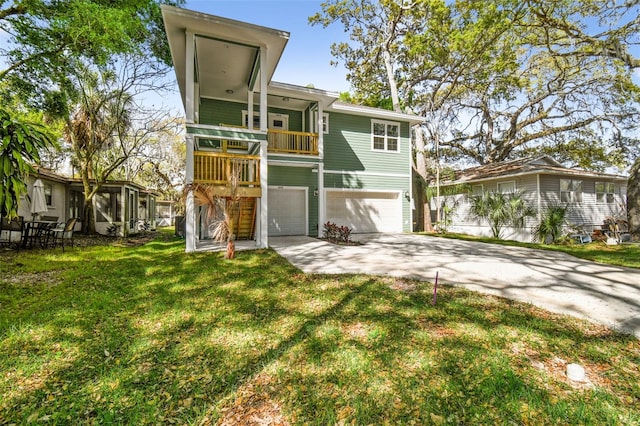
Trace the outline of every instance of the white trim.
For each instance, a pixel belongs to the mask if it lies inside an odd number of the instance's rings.
[[[267,115],[267,125],[268,129],[282,130],[289,131],[289,114],[278,113],[268,112]],[[249,111],[244,109],[242,111],[242,116],[241,120],[242,126],[245,126],[245,121],[247,124],[248,129],[248,121]],[[285,126],[281,128],[277,127],[273,127],[272,124],[274,120],[280,118],[284,121]],[[255,123],[256,118],[259,118],[254,116],[253,119],[254,123],[254,129],[256,128]]]
[[[313,115],[313,123],[312,132],[320,134],[320,133],[325,134],[329,134],[329,113],[325,111],[322,112],[322,120],[318,119],[319,115],[318,110],[314,110],[312,113]],[[320,128],[322,128],[322,132],[319,131]],[[319,108],[321,107],[319,104]],[[326,127],[325,125],[326,122]]]
[[[542,206],[541,191],[540,174],[537,174],[536,177],[537,202],[537,216],[539,222],[542,218]]]
[[[411,177],[411,174],[391,173],[384,173],[372,172],[360,171],[328,170],[324,170],[325,174],[351,175],[362,176],[372,176],[389,177],[393,177],[404,178]]]
[[[313,162],[302,162],[296,161],[276,160],[269,160],[269,166],[278,166],[295,167],[312,168],[317,167],[323,163]],[[272,155],[274,154],[270,154],[270,156]]]
[[[350,192],[373,193],[388,193],[399,194],[400,199],[404,197],[403,194],[404,190],[377,189],[372,189],[350,188],[326,188],[325,191],[328,192]]]
[[[512,178],[537,174],[542,175],[559,176],[560,178],[579,179],[584,179],[588,178],[593,179],[607,179],[619,182],[625,182],[629,179],[623,176],[611,175],[599,175],[594,173],[586,172],[581,170],[580,173],[574,173],[575,169],[568,169],[570,172],[558,171],[553,171],[541,169],[534,170],[496,176],[484,177],[469,179],[460,179],[452,181],[448,181],[445,183],[441,183],[442,186],[448,186],[458,184],[471,184],[477,182],[486,182],[498,180],[502,178]]]
[[[268,49],[266,45],[262,45],[259,52],[260,56],[260,92],[259,96],[260,100],[259,106],[260,126],[261,131],[267,132],[267,102],[267,87],[269,76],[267,70]],[[259,225],[257,235],[257,246],[260,248],[268,248],[268,191],[263,191],[260,198],[259,221]],[[268,142],[265,140],[260,143],[260,184],[262,188],[268,187]]]
[[[305,230],[303,236],[309,236],[309,188],[305,186],[297,186],[267,185],[267,191],[270,189],[276,190],[295,191],[304,191],[305,196],[304,197],[304,205],[305,203],[304,212]]]
[[[363,115],[369,117],[375,117],[384,120],[398,120],[402,122],[409,122],[410,125],[415,124],[419,124],[423,122],[425,118],[410,114],[400,113],[388,110],[343,103],[343,102],[336,101],[331,104],[329,110],[349,114]]]
[[[395,153],[393,154],[401,153],[401,126],[400,122],[387,121],[383,120],[375,119],[371,119],[371,152]],[[382,136],[374,134],[374,127],[376,124],[380,124],[384,125],[385,129],[384,140],[384,149],[375,148],[375,138]],[[397,150],[392,150],[388,149],[388,142],[389,138],[388,133],[388,126],[396,126],[398,133],[397,137],[391,137],[392,139],[396,139],[397,146]]]
[[[320,163],[318,166],[318,230],[318,238],[321,238],[323,233],[323,224],[325,223],[326,213],[325,186],[324,188],[324,164]]]
[[[595,203],[599,205],[603,205],[603,206],[615,204],[616,202],[616,195],[618,195],[616,192],[616,186],[615,182],[594,181],[594,185]],[[598,192],[597,188],[598,184],[605,185],[605,192]],[[606,185],[613,185],[613,192],[606,192]],[[600,194],[604,195],[604,201],[598,201],[598,195]],[[610,194],[614,197],[612,202],[608,202],[608,197],[606,197]]]

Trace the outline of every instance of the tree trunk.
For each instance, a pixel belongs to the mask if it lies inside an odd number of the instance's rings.
[[[85,199],[83,210],[82,224],[82,228],[81,232],[85,235],[90,235],[96,233],[95,222],[95,218],[92,200],[92,198],[88,199]]]
[[[627,210],[629,225],[629,231],[636,236],[640,234],[640,157],[638,157],[632,166],[628,180],[627,189]]]
[[[433,223],[432,225],[431,216],[431,208],[430,201],[428,198],[425,200],[424,207],[424,228],[425,232],[434,232]]]
[[[424,205],[425,192],[423,187],[422,180],[414,170],[412,174],[413,182],[413,194],[414,204],[415,210],[414,211],[414,215],[413,232],[420,232],[424,230],[424,209],[420,207]]]

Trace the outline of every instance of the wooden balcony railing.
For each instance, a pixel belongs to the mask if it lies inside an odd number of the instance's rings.
[[[314,133],[269,129],[267,134],[268,146],[268,151],[275,153],[286,153],[308,155],[318,155],[318,134]]]
[[[307,155],[318,155],[318,134],[316,133],[293,131],[289,131],[273,129],[267,130],[268,152],[273,153],[283,153]],[[220,142],[211,143],[211,146],[218,148],[225,152],[230,149],[245,150],[249,150],[249,144],[246,140],[218,137],[216,138]],[[248,129],[244,126],[240,126],[220,123],[220,126],[229,129]]]
[[[194,182],[201,183],[224,186],[228,184],[230,175],[235,171],[238,173],[240,187],[260,187],[260,157],[248,155],[196,151],[194,154]]]

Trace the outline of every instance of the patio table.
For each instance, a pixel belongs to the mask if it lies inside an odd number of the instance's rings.
[[[37,245],[42,248],[46,248],[49,244],[50,233],[49,231],[56,226],[59,222],[39,220],[25,222],[25,226],[22,241],[22,248],[32,248]]]

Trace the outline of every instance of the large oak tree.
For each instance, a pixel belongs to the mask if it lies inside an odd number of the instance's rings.
[[[3,35],[0,53],[4,67],[0,69],[0,103],[5,104],[18,98],[24,106],[47,111],[51,115],[65,116],[67,99],[64,94],[69,92],[68,78],[77,68],[77,63],[88,63],[99,67],[113,66],[114,58],[122,54],[146,54],[150,51],[160,63],[169,64],[170,59],[162,24],[158,3],[182,3],[182,0],[112,0],[108,1],[96,0],[0,0],[0,31]],[[12,110],[0,109],[3,119],[0,123],[0,131],[5,137],[0,154],[0,160],[4,164],[22,164],[26,166],[6,168],[3,179],[14,183],[0,187],[0,198],[4,201],[2,214],[14,215],[18,204],[8,202],[26,191],[25,175],[31,170],[31,164],[39,162],[39,151],[52,146],[51,141],[40,137],[42,133],[35,124],[22,120]],[[12,148],[8,149],[10,139]]]
[[[636,43],[640,23],[637,0],[622,4],[591,1],[496,0],[492,2],[427,0],[400,1],[332,0],[323,3],[321,12],[310,18],[312,23],[327,25],[338,22],[349,32],[352,42],[333,45],[333,54],[346,65],[357,98],[383,99],[391,98],[394,109],[413,111],[426,119],[417,132],[414,168],[421,186],[416,194],[419,201],[432,176],[434,147],[438,147],[438,157],[465,163],[489,163],[535,152],[557,152],[565,154],[560,159],[585,167],[625,166],[634,159],[637,134],[633,124],[638,122],[640,92],[632,77],[632,70],[639,65],[628,47]]]

